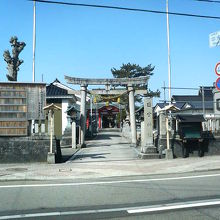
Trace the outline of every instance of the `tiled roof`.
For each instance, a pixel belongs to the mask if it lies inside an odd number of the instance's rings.
[[[202,122],[206,120],[204,118],[203,115],[187,115],[181,114],[183,115],[177,115],[176,118],[182,122]]]
[[[55,97],[60,96],[69,96],[68,91],[59,87],[56,86],[52,84],[51,84],[47,86],[46,89],[46,96],[48,97],[57,96]]]
[[[173,105],[179,109],[180,109],[184,106],[185,102],[179,102],[177,103],[172,103]],[[159,103],[155,104],[158,105],[161,109],[170,104],[168,103]]]
[[[173,95],[172,98],[173,101],[180,102],[180,101],[183,102],[197,101],[201,101],[202,100],[202,96],[194,95]]]
[[[158,103],[155,105],[158,105],[161,109],[168,105],[168,103]]]
[[[190,108],[197,109],[203,109],[203,102],[202,101],[198,101],[196,102],[190,102],[190,104],[192,107]],[[213,109],[213,101],[205,101],[204,104],[205,109]]]
[[[185,104],[187,104],[191,105],[191,108],[189,109],[202,109],[203,107],[203,98],[201,94],[199,95],[176,95],[172,96],[172,100],[176,102],[176,104],[185,102]],[[211,90],[204,90],[204,97],[205,109],[213,109],[213,95]],[[183,105],[182,106],[183,108]]]

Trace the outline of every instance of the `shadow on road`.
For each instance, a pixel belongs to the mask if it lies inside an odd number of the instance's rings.
[[[103,155],[107,155],[111,153],[96,153],[98,154],[94,153],[96,154],[84,154],[78,155],[73,159],[80,159],[78,160],[86,158],[97,159],[102,159],[107,158]]]

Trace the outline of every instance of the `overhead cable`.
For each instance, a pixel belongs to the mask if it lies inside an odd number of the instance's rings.
[[[202,2],[215,3],[220,3],[220,1],[216,0],[194,0],[197,1]]]
[[[78,3],[64,2],[44,0],[27,0],[29,1],[33,1],[41,3],[50,4],[55,4],[71,6],[88,7],[97,8],[101,8],[119,10],[131,11],[140,12],[150,13],[159,14],[167,14],[167,12],[166,11],[152,10],[142,9],[136,8],[132,8],[113,6],[104,5],[88,4],[82,4]],[[168,12],[168,14],[178,16],[192,17],[208,19],[215,19],[220,20],[220,17],[216,16],[203,15],[195,14],[182,13],[172,12]]]

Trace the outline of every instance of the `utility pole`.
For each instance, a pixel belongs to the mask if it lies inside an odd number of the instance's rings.
[[[168,52],[168,80],[169,86],[168,84],[169,101],[170,106],[171,104],[171,70],[170,53],[170,44],[169,27],[169,15],[168,13],[169,9],[169,5],[168,0],[166,0],[166,7],[167,23],[167,36]],[[168,159],[172,159],[173,157],[172,149],[170,147],[170,136],[169,131],[170,133],[169,125],[170,119],[167,113],[166,123],[167,137],[167,141],[166,158]]]
[[[166,103],[166,94],[165,81],[164,82],[164,89],[163,87],[164,91],[164,103]]]
[[[33,84],[35,81],[35,55],[36,39],[36,3],[34,0],[33,5],[34,3],[33,14]]]
[[[168,88],[169,94],[169,101],[171,104],[171,69],[170,54],[170,43],[169,28],[169,15],[168,13],[169,9],[169,5],[168,0],[166,0],[166,6],[167,22],[167,35],[168,51],[168,82],[169,80],[168,84],[169,83],[168,87],[169,89]]]

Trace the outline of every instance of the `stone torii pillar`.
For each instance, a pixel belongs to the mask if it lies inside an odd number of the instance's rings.
[[[136,123],[135,110],[134,93],[134,89],[132,85],[128,85],[129,99],[129,103],[130,119],[131,135],[131,145],[132,147],[136,147],[137,146],[136,129]]]
[[[136,146],[137,142],[136,137],[136,125],[135,116],[134,95],[134,90],[133,86],[136,85],[140,85],[147,84],[149,77],[150,76],[131,78],[120,78],[106,79],[100,78],[98,79],[80,78],[65,76],[66,82],[72,84],[77,85],[81,85],[81,118],[82,116],[81,125],[81,132],[80,137],[81,145],[85,144],[84,143],[85,133],[85,117],[86,117],[85,113],[86,91],[87,85],[107,85],[107,90],[100,90],[93,92],[93,94],[106,95],[111,95],[115,94],[118,95],[126,93],[126,90],[109,89],[109,85],[114,86],[124,86],[128,87],[129,97],[130,120],[131,124],[132,143],[131,144],[132,146]],[[136,90],[135,93],[138,94],[147,94],[147,90],[143,90]],[[75,90],[73,93],[68,93],[71,94],[76,94]]]
[[[81,90],[81,98],[80,115],[80,143],[81,147],[85,147],[86,146],[85,143],[85,136],[86,120],[86,96],[87,86],[86,84],[82,84],[81,87],[80,92]]]

